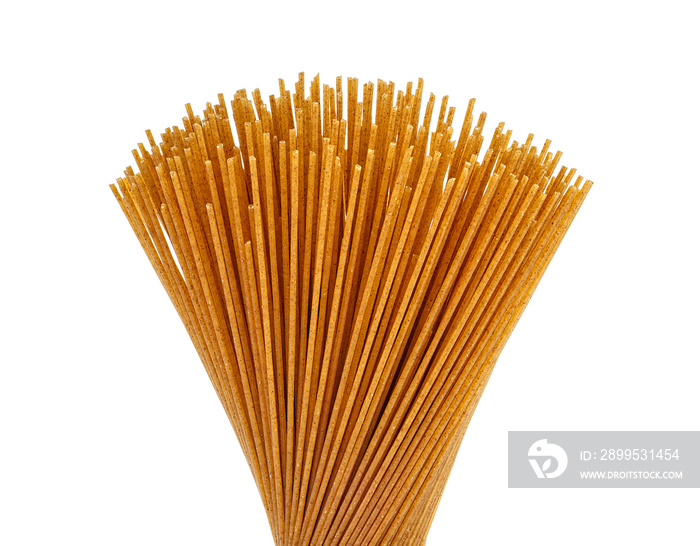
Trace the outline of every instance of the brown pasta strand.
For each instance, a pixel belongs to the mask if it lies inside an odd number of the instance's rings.
[[[235,432],[259,490],[276,545],[424,544],[464,434],[498,357],[593,183],[560,166],[561,152],[551,153],[549,139],[538,151],[532,134],[519,144],[501,122],[488,142],[483,136],[486,114],[475,117],[475,101],[469,101],[458,135],[454,133],[455,108],[430,93],[423,107],[423,80],[397,91],[393,82],[360,83],[354,78],[323,86],[318,75],[306,86],[303,72],[290,92],[279,79],[279,94],[265,103],[259,90],[236,92],[228,108],[222,94],[197,117],[188,103],[182,127],[166,128],[158,145],[151,131],[133,153],[139,172],[130,169],[110,187],[187,330]]]

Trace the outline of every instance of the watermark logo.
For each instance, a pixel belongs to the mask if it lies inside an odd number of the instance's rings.
[[[528,453],[530,464],[538,478],[555,478],[563,474],[568,464],[568,458],[566,452],[558,444],[548,443],[547,439],[540,439],[532,444]],[[553,460],[556,462],[555,469],[551,470]]]
[[[514,488],[700,488],[700,431],[508,431],[508,486]]]

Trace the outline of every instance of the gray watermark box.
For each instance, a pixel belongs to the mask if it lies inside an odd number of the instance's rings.
[[[667,432],[653,431],[642,432],[635,431],[508,431],[508,487],[515,488],[688,488],[700,487],[700,431]]]

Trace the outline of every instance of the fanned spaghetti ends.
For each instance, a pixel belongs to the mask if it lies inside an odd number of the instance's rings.
[[[431,95],[423,102],[423,80],[402,90],[382,80],[359,87],[356,78],[321,86],[318,76],[310,82],[309,96],[302,73],[292,92],[279,80],[279,94],[264,102],[259,91],[238,91],[228,106],[222,95],[198,117],[187,104],[182,126],[165,129],[159,145],[147,130],[150,150],[141,143],[133,153],[139,172],[129,169],[111,188],[190,335],[251,467],[277,545],[424,544],[465,430],[502,349],[592,184],[565,167],[557,168],[561,153],[551,154],[547,140],[540,150],[532,145],[533,135],[518,144],[501,123],[484,147],[485,113],[474,118],[474,100],[469,102],[459,134],[452,134],[455,109]]]

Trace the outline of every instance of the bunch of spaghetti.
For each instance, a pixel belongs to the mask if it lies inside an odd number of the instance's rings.
[[[470,101],[458,136],[453,134],[454,112],[443,98],[435,121],[436,98],[431,94],[422,109],[423,81],[397,91],[391,82],[366,83],[360,92],[356,78],[321,87],[318,76],[310,82],[308,97],[302,73],[292,93],[279,81],[279,95],[265,104],[259,92],[236,92],[229,109],[222,95],[198,117],[188,104],[182,127],[167,128],[159,145],[147,130],[150,152],[142,143],[134,153],[139,172],[130,169],[111,188],[187,329],[239,440],[253,474],[277,545],[423,544],[467,426],[497,358],[592,184],[565,167],[556,168],[561,156],[532,146],[532,134],[520,144],[500,124],[483,152],[485,113],[473,120],[474,100]]]

